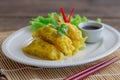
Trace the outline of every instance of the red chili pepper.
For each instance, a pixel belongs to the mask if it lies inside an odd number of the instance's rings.
[[[71,19],[71,17],[72,15],[75,10],[75,8],[72,8],[72,9],[69,16],[69,23]]]
[[[60,10],[62,14],[64,21],[67,22],[66,15],[63,8],[61,7],[60,6]]]
[[[69,23],[70,23],[70,20],[73,13],[75,9],[75,8],[72,9],[70,13],[69,17],[66,17],[66,15],[63,8],[61,7],[60,6],[60,10],[62,14],[64,21],[64,22]]]
[[[59,22],[61,22],[60,18],[56,15],[54,15],[55,17],[58,21]]]

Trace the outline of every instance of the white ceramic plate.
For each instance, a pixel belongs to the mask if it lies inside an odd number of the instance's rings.
[[[29,56],[25,55],[22,51],[22,47],[26,45],[27,44],[32,40],[32,35],[31,37],[32,32],[29,30],[30,26],[25,27],[17,31],[11,35],[4,41],[2,45],[2,49],[5,55],[9,58],[13,60],[24,64],[40,67],[50,67],[48,68],[60,67],[71,66],[85,64],[90,62],[95,61],[104,57],[110,54],[116,50],[118,47],[119,49],[120,43],[120,33],[116,30],[110,26],[105,24],[103,24],[105,28],[103,32],[103,39],[97,43],[93,44],[85,44],[87,45],[86,49],[83,50],[78,52],[77,54],[69,58],[67,58],[64,60],[52,61],[48,60],[44,60]]]

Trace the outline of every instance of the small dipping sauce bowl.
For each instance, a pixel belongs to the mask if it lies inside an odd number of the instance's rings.
[[[93,22],[82,22],[84,23],[80,23],[78,26],[81,31],[82,29],[82,33],[83,37],[86,37],[87,35],[87,39],[86,42],[89,43],[95,43],[102,39],[102,34],[104,27],[101,23]]]

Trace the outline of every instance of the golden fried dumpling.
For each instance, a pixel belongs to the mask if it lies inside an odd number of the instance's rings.
[[[70,39],[75,40],[80,40],[82,37],[82,33],[76,26],[69,23],[66,23],[64,24],[68,26],[68,34],[67,35]]]
[[[87,37],[83,38],[82,35],[82,33],[76,26],[69,23],[62,23],[63,24],[67,25],[68,29],[68,31],[67,35],[71,40],[73,44],[73,45],[75,48],[73,52],[74,55],[77,51],[78,51],[84,48],[85,48],[85,41]],[[60,24],[61,24],[61,23],[60,23]]]
[[[41,28],[37,31],[34,33],[33,32],[33,37],[37,37],[41,38],[46,41],[54,45],[55,45],[56,49],[57,48],[67,56],[72,56],[72,53],[75,48],[74,47],[72,44],[72,42],[70,38],[65,35],[63,36],[61,36],[56,33],[56,29],[55,29],[51,27],[43,27]]]
[[[81,40],[74,40],[72,41],[73,43],[74,48],[75,46],[75,51],[74,49],[73,54],[77,53],[78,51],[84,49],[86,47],[84,41],[85,43],[86,38],[82,38]]]
[[[54,45],[50,44],[49,43],[44,41],[45,40],[39,39],[35,39],[37,40],[33,40],[32,43],[31,43],[27,46],[23,48],[23,50],[24,52],[32,55],[37,56],[43,59],[54,60],[60,60],[64,59],[64,54],[59,51]]]

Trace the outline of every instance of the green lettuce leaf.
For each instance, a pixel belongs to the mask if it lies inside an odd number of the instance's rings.
[[[84,16],[82,17],[78,15],[75,15],[75,17],[72,17],[71,20],[71,24],[72,24],[78,27],[78,24],[82,22],[87,22],[88,21],[87,17]]]
[[[47,17],[39,16],[35,18],[33,18],[30,22],[31,26],[32,24],[31,30],[34,31],[35,31],[42,27],[45,27],[49,24],[51,24],[51,27],[55,28],[57,30],[57,34],[62,35],[66,34],[68,30],[67,29],[66,25],[64,24],[58,24],[58,20],[57,20],[56,16],[59,17],[60,22],[64,22],[62,15],[54,12],[53,13],[49,13]],[[73,17],[71,17],[71,19],[70,23],[76,26],[77,27],[78,27],[78,23],[79,24],[82,22],[88,22],[88,18],[84,16],[82,18],[80,15],[76,15]],[[96,22],[101,23],[101,19],[99,17],[98,19],[97,17]]]

